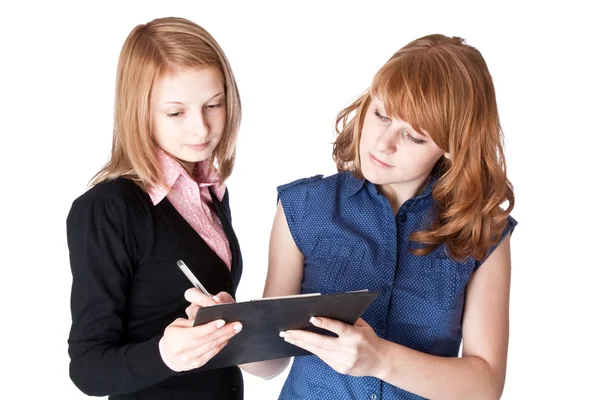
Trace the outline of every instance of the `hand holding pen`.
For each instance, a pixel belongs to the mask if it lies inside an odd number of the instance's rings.
[[[200,308],[218,304],[234,303],[235,301],[228,292],[221,292],[214,296],[210,294],[182,260],[177,261],[178,266],[196,289],[188,289],[185,293],[185,299],[191,303],[186,309],[186,313],[189,319],[193,321],[198,309]]]
[[[179,318],[166,327],[163,335],[158,344],[161,357],[164,363],[171,369],[178,372],[199,368],[205,364],[223,349],[232,337],[241,331],[242,326],[239,322],[227,323],[223,319],[192,327],[189,319]],[[196,287],[196,283],[189,276],[194,278],[199,288],[189,289],[186,293],[186,297],[202,303],[218,304],[215,300],[216,296],[212,297],[190,271],[188,278]],[[194,315],[199,307],[195,307]],[[205,293],[201,292],[203,288]]]

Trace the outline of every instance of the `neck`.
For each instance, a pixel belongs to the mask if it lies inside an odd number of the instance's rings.
[[[397,214],[402,205],[409,199],[418,196],[423,192],[430,178],[427,174],[426,176],[406,182],[392,184],[378,185],[379,190],[389,202],[395,214]]]
[[[196,169],[196,164],[198,164],[194,162],[180,161],[179,162],[184,169],[190,177],[194,178],[195,177]]]

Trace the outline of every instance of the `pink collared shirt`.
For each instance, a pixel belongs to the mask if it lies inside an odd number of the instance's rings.
[[[215,172],[208,177],[209,166],[207,161],[203,161],[197,165],[199,172],[193,179],[176,160],[160,149],[157,154],[167,189],[160,186],[156,186],[149,189],[149,194],[154,205],[156,205],[166,197],[175,208],[203,239],[208,245],[225,263],[231,270],[231,252],[226,234],[218,217],[210,206],[212,201],[208,186],[221,201],[226,191],[225,185],[219,185],[218,176]]]

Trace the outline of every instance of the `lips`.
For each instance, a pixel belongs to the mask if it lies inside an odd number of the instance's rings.
[[[382,161],[373,155],[374,154],[369,153],[369,157],[372,163],[380,167],[385,168],[392,168],[392,166]]]
[[[188,144],[187,146],[193,150],[198,151],[204,150],[208,145],[209,142],[206,142],[202,144]]]

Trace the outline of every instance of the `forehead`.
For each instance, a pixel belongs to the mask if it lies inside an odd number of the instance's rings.
[[[394,108],[390,106],[392,105],[387,105],[387,107],[386,108],[386,103],[381,97],[376,94],[371,94],[371,100],[373,104],[384,109],[385,110],[389,112],[389,111]]]
[[[224,83],[221,75],[215,68],[207,66],[181,69],[177,69],[158,78],[153,89],[153,98],[155,103],[171,102],[192,103],[203,103],[224,90]]]

